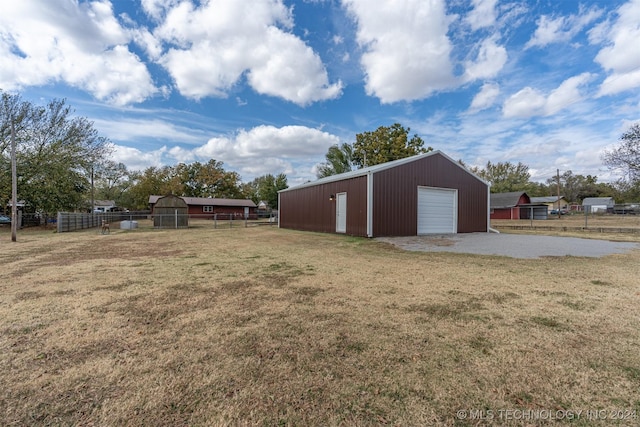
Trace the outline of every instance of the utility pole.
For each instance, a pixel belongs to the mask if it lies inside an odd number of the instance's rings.
[[[562,218],[561,217],[560,198],[560,178],[559,169],[557,169],[557,211],[558,219]]]
[[[12,241],[15,242],[17,241],[17,178],[16,155],[15,128],[13,115],[11,115],[11,161],[12,183],[12,204],[11,227]]]
[[[94,165],[92,161],[91,168],[91,201],[90,214],[94,214],[95,205],[94,190]]]

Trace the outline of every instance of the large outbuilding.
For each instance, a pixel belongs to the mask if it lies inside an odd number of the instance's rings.
[[[319,232],[338,233],[366,237],[401,236],[478,232],[487,232],[489,228],[489,185],[457,162],[440,151],[435,151],[324,178],[280,191],[279,196],[279,227],[284,228]]]

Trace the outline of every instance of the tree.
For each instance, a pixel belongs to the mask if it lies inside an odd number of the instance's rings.
[[[133,172],[130,179],[132,183],[128,191],[129,207],[136,210],[145,209],[149,207],[149,195],[165,195],[173,193],[169,186],[169,179],[171,171],[170,167],[166,166],[161,168],[155,167],[149,167],[141,172]]]
[[[16,128],[19,197],[33,210],[50,213],[60,210],[76,210],[86,207],[86,197],[90,187],[90,171],[94,164],[101,162],[109,151],[106,138],[99,136],[91,121],[83,117],[74,117],[71,107],[67,106],[65,100],[52,100],[45,106],[36,106],[21,100],[19,96],[2,93],[2,102],[0,106],[0,157],[6,158],[0,163],[3,167],[6,163],[7,133],[12,117]],[[7,180],[3,178],[0,182],[3,186]],[[1,188],[2,199],[6,192]]]
[[[636,123],[620,137],[621,142],[619,146],[611,150],[604,153],[603,158],[605,165],[612,169],[619,169],[623,170],[626,179],[632,183],[637,185],[640,181],[640,123]]]
[[[620,190],[608,183],[599,183],[597,176],[574,174],[569,170],[560,175],[560,195],[564,196],[567,201],[577,203],[588,197],[613,197],[619,201]],[[557,195],[557,176],[547,179],[548,188],[547,195]]]
[[[491,184],[491,193],[500,193],[518,191],[527,191],[536,187],[529,183],[530,175],[528,166],[520,162],[516,165],[509,162],[503,162],[493,163],[489,160],[483,170],[477,167],[469,169],[474,173]]]
[[[170,180],[172,189],[172,193],[180,196],[195,197],[235,198],[241,196],[240,185],[240,176],[235,172],[224,171],[223,162],[212,159],[207,163],[203,164],[199,162],[188,164],[180,163],[173,168]]]
[[[351,171],[354,165],[353,158],[353,145],[346,143],[339,145],[334,145],[329,148],[327,154],[325,155],[326,161],[318,166],[317,178],[321,178]]]
[[[364,132],[356,135],[356,140],[353,146],[352,162],[359,168],[375,165],[428,152],[434,150],[430,147],[424,149],[424,142],[418,135],[408,138],[410,128],[405,128],[397,122],[390,127],[382,126],[371,132]]]
[[[128,196],[128,191],[132,184],[131,175],[123,163],[118,163],[108,160],[95,166],[94,171],[94,176],[95,198],[102,200],[114,200],[117,206],[126,207],[130,207],[131,201]]]
[[[281,173],[276,176],[269,174],[256,178],[245,186],[246,195],[244,196],[252,199],[256,204],[260,201],[265,201],[273,209],[278,209],[278,191],[288,188],[287,178],[284,173]]]

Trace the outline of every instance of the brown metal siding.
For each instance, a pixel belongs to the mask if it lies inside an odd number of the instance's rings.
[[[330,196],[343,192],[347,192],[347,221],[346,234],[366,237],[367,188],[366,183],[367,177],[363,176],[335,182],[287,191],[280,193],[279,215],[280,227],[285,228],[309,231],[335,233],[336,227],[336,201],[330,201]]]
[[[487,231],[487,185],[440,154],[436,154],[397,167],[380,171],[374,174],[373,183],[374,202],[373,207],[373,233],[374,237],[389,236],[408,236],[417,234],[417,187],[422,186],[458,189],[458,219],[457,228],[459,233]]]

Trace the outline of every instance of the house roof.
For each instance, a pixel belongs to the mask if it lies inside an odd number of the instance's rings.
[[[278,192],[285,192],[302,188],[314,186],[368,175],[384,170],[393,168],[422,159],[423,158],[433,156],[438,154],[444,157],[480,181],[488,185],[489,184],[463,166],[458,162],[454,160],[439,150],[429,152],[380,164],[352,171],[334,175],[305,183],[300,185],[281,190]]]
[[[252,200],[246,199],[236,199],[214,198],[207,198],[187,197],[177,196],[184,200],[188,205],[205,206],[220,206],[243,207],[256,207],[256,204]],[[150,195],[148,204],[155,204],[159,198],[163,197],[165,196],[154,195]]]
[[[589,205],[604,205],[613,207],[615,203],[613,197],[594,197],[590,198],[587,198],[583,199],[582,205],[584,206]]]
[[[525,192],[520,191],[518,192],[496,193],[490,194],[490,206],[492,209],[499,208],[508,208],[518,206],[518,203],[521,197],[524,195],[528,198]]]
[[[532,203],[554,203],[558,201],[558,196],[544,196],[542,197],[530,197],[531,204]],[[564,200],[564,196],[560,196],[560,200]]]

